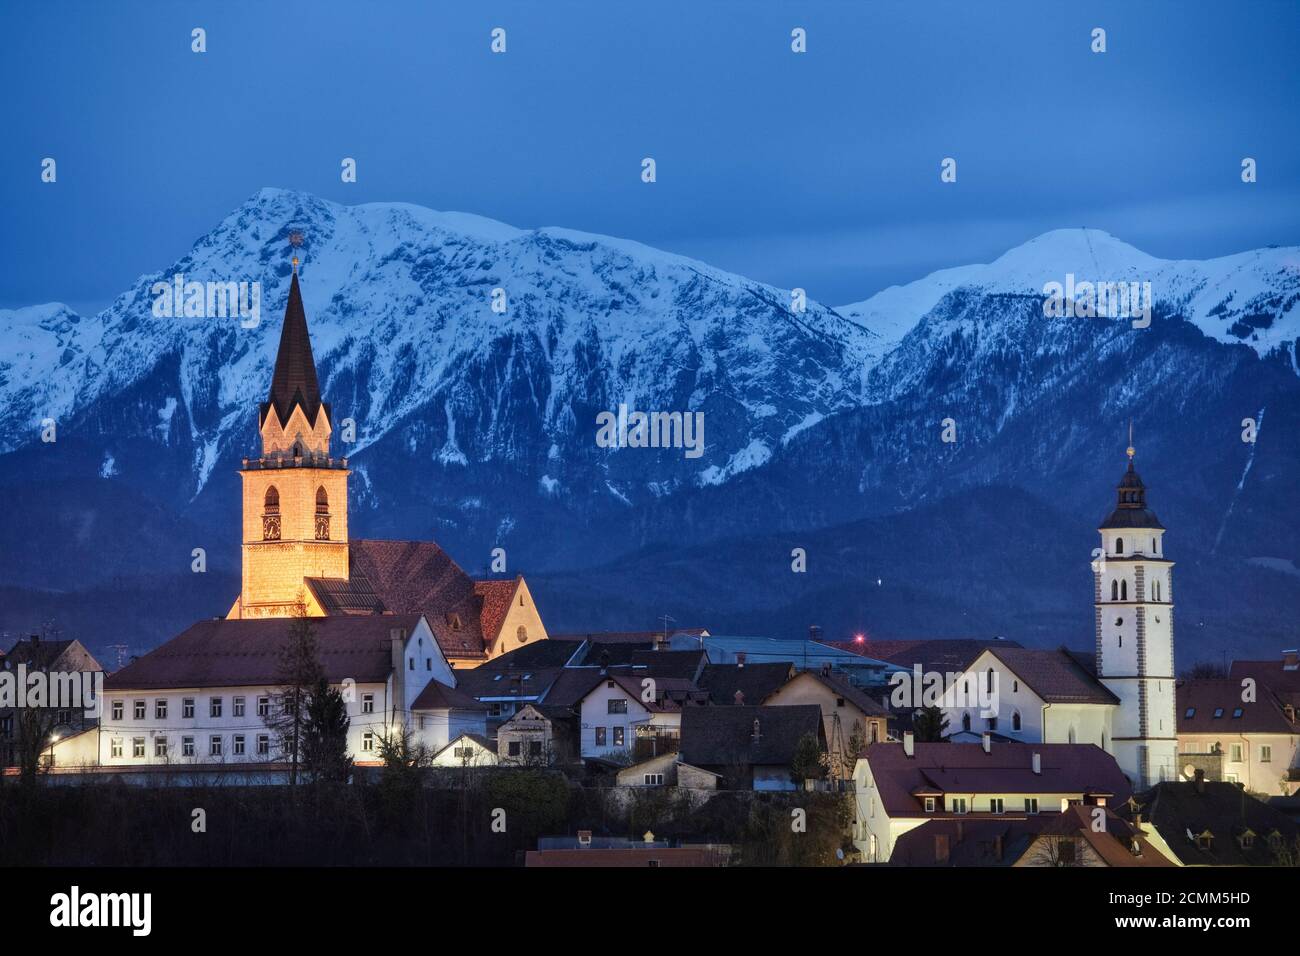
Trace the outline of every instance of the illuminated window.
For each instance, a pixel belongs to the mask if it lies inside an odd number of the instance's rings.
[[[138,758],[145,758],[145,748],[146,742],[144,737],[133,738],[133,757]]]
[[[365,732],[362,736],[362,752],[373,752],[375,739],[373,732]]]
[[[113,738],[110,742],[110,756],[114,758],[120,758],[123,754],[123,742],[121,738]]]

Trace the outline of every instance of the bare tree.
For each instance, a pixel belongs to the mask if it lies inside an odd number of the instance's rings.
[[[308,708],[313,691],[325,677],[319,659],[314,625],[307,613],[304,595],[300,592],[298,601],[294,606],[289,638],[281,651],[279,665],[280,688],[277,701],[267,722],[268,726],[279,735],[282,747],[290,761],[290,786],[297,786],[304,732],[309,720]]]

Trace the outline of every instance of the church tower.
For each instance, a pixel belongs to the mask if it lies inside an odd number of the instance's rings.
[[[1101,525],[1101,551],[1093,563],[1095,616],[1096,667],[1098,678],[1121,702],[1114,719],[1112,753],[1138,790],[1175,777],[1177,756],[1171,583],[1173,563],[1164,557],[1163,527],[1147,505],[1145,488],[1133,465],[1135,451],[1130,443],[1128,468],[1119,484],[1117,506]]]
[[[347,508],[347,460],[330,457],[332,411],[321,398],[300,289],[296,258],[268,400],[259,406],[260,457],[243,459],[242,589],[229,618],[290,617],[298,600],[306,600],[309,615],[324,614],[304,582],[305,578],[347,579],[349,575]]]

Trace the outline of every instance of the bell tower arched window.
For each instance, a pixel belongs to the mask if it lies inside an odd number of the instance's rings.
[[[316,493],[315,540],[330,541],[330,520],[328,498],[326,490],[321,485]]]
[[[1120,589],[1121,596],[1121,600],[1127,601],[1127,580],[1120,581],[1121,586]]]
[[[1112,581],[1111,598],[1112,601],[1118,601],[1119,597],[1119,583],[1117,579]]]
[[[264,499],[263,530],[263,541],[279,541],[281,536],[280,500],[278,490],[274,485],[267,488]]]

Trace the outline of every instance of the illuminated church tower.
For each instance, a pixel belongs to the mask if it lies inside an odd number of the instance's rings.
[[[1102,553],[1094,563],[1096,667],[1099,679],[1121,702],[1114,717],[1112,750],[1120,766],[1139,790],[1164,780],[1175,780],[1177,755],[1171,583],[1173,563],[1165,559],[1162,539],[1165,530],[1146,503],[1146,489],[1133,466],[1135,451],[1130,443],[1128,468],[1118,487],[1117,507],[1101,525]]]
[[[349,574],[347,510],[347,460],[330,458],[331,410],[320,394],[300,289],[296,258],[269,396],[260,406],[261,457],[243,459],[242,586],[229,618],[283,617],[291,615],[298,601],[304,600],[312,616],[325,613],[304,583],[305,578],[347,579]]]

